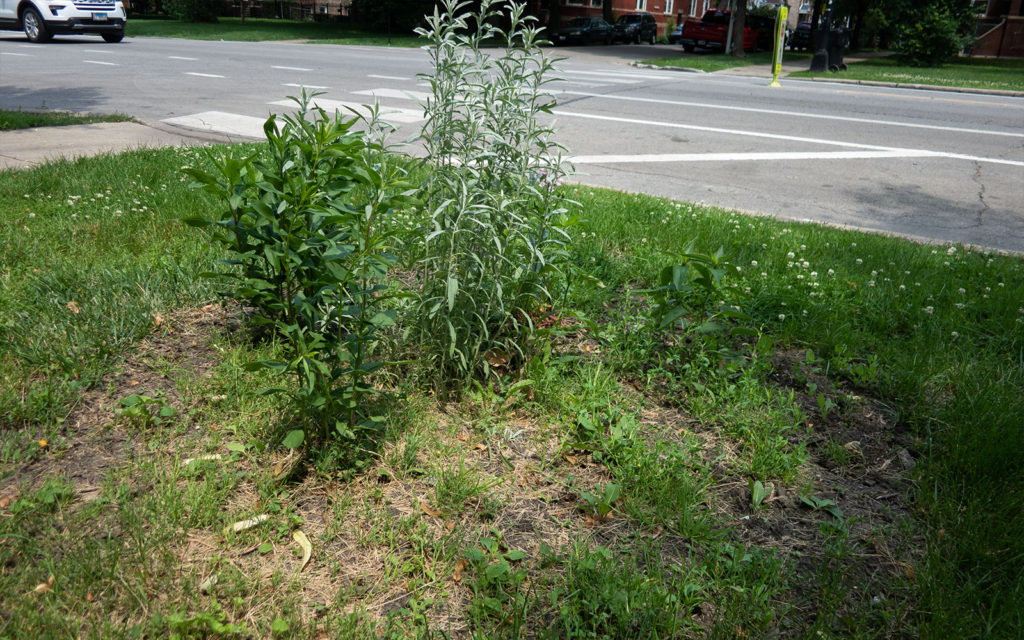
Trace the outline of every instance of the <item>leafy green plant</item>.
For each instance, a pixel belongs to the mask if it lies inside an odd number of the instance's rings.
[[[756,509],[761,507],[765,500],[771,496],[772,492],[771,486],[766,486],[759,480],[750,480],[751,500],[752,506]]]
[[[163,393],[159,391],[151,395],[133,394],[121,399],[115,413],[123,417],[136,426],[146,428],[160,425],[169,422],[177,413],[175,408],[167,403]]]
[[[318,438],[334,434],[352,439],[361,431],[378,427],[379,420],[367,411],[363,401],[378,392],[368,381],[385,363],[375,358],[381,331],[395,324],[397,313],[393,300],[402,294],[384,283],[388,270],[397,260],[391,249],[400,241],[390,220],[396,208],[413,205],[412,184],[405,181],[406,172],[381,145],[352,130],[357,119],[343,120],[337,112],[332,118],[319,107],[309,108],[310,97],[303,90],[297,115],[271,116],[263,127],[269,143],[269,158],[254,154],[240,160],[228,154],[215,161],[216,175],[191,168],[188,172],[203,189],[221,198],[227,206],[217,218],[191,217],[184,220],[190,225],[214,228],[214,239],[226,246],[232,256],[227,270],[215,275],[235,285],[227,294],[255,308],[254,323],[271,326],[285,343],[284,360],[252,362],[251,368],[264,368],[293,377],[296,386],[270,390],[291,396],[303,422],[312,425]],[[290,431],[284,444],[295,448],[305,440],[306,427]],[[368,121],[371,132],[380,130],[374,113]],[[358,186],[361,199],[353,203],[351,194]]]
[[[815,510],[825,511],[837,519],[842,519],[843,513],[834,500],[811,495],[801,496],[801,501],[807,506]]]
[[[228,623],[226,614],[217,602],[213,601],[211,605],[211,610],[207,612],[200,612],[193,616],[187,616],[181,613],[172,613],[161,617],[159,621],[169,630],[169,640],[186,640],[206,638],[241,637],[249,634],[244,624]]]
[[[467,583],[472,589],[475,595],[470,607],[471,613],[480,619],[496,619],[500,621],[509,618],[521,625],[522,621],[518,613],[522,611],[526,603],[526,595],[522,587],[528,576],[520,564],[526,557],[526,553],[520,550],[508,549],[501,539],[499,534],[493,538],[485,536],[481,539],[478,547],[471,548],[464,553],[465,564],[469,570]]]
[[[609,519],[614,505],[620,499],[620,486],[615,483],[607,483],[596,488],[595,492],[583,491],[579,493],[580,497],[587,505],[592,516],[595,521],[602,522]]]
[[[540,50],[539,30],[521,2],[508,2],[505,15],[496,9],[498,0],[484,0],[477,11],[466,11],[469,1],[443,0],[418,33],[427,39],[434,73],[422,75],[433,93],[427,103],[423,138],[431,173],[424,190],[429,220],[419,267],[423,288],[418,307],[418,337],[444,386],[491,370],[487,355],[498,358],[514,371],[528,359],[536,332],[535,321],[554,298],[552,287],[563,280],[570,218],[557,185],[563,177],[562,147],[551,139],[553,129],[537,120],[540,115],[550,113],[555,103],[545,88],[554,62]],[[498,39],[505,47],[484,50],[483,42]],[[510,26],[505,31],[495,25],[500,16]]]

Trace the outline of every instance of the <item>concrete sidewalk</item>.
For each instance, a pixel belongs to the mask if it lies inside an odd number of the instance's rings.
[[[116,122],[52,127],[42,127],[0,132],[0,170],[28,168],[61,158],[71,159],[143,148],[154,148],[172,146],[192,146],[229,141],[225,137],[159,125],[136,122]]]

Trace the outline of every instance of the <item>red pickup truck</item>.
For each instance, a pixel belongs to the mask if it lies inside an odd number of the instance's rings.
[[[705,13],[701,20],[688,20],[684,22],[679,41],[686,52],[693,52],[697,46],[724,49],[727,42],[731,12],[722,10],[712,10]],[[761,32],[757,29],[745,25],[743,43],[744,50],[754,50],[757,46]]]

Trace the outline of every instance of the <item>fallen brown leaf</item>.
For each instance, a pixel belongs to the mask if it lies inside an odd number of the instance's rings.
[[[157,313],[152,313],[151,315],[154,321],[154,324],[157,328],[161,326],[163,322],[163,318],[161,314]]]
[[[81,311],[80,307],[76,301],[70,301],[66,304],[66,308],[70,310],[73,314],[78,315]]]
[[[428,504],[424,501],[420,501],[420,507],[423,512],[428,515],[434,517],[438,517],[444,514],[442,511],[431,509]]]
[[[13,497],[9,495],[4,496],[0,497],[0,508],[5,510],[9,507],[13,500]]]
[[[469,565],[465,559],[459,559],[455,567],[453,575],[453,580],[456,582],[461,582],[463,570]]]
[[[55,583],[55,577],[51,574],[48,578],[46,582],[38,584],[33,590],[33,593],[39,594],[48,592],[52,591]]]

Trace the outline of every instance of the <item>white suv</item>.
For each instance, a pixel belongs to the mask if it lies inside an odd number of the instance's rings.
[[[116,43],[123,39],[126,20],[125,8],[121,0],[0,0],[0,30],[23,30],[31,42],[47,42],[56,34],[100,34],[106,42]]]

